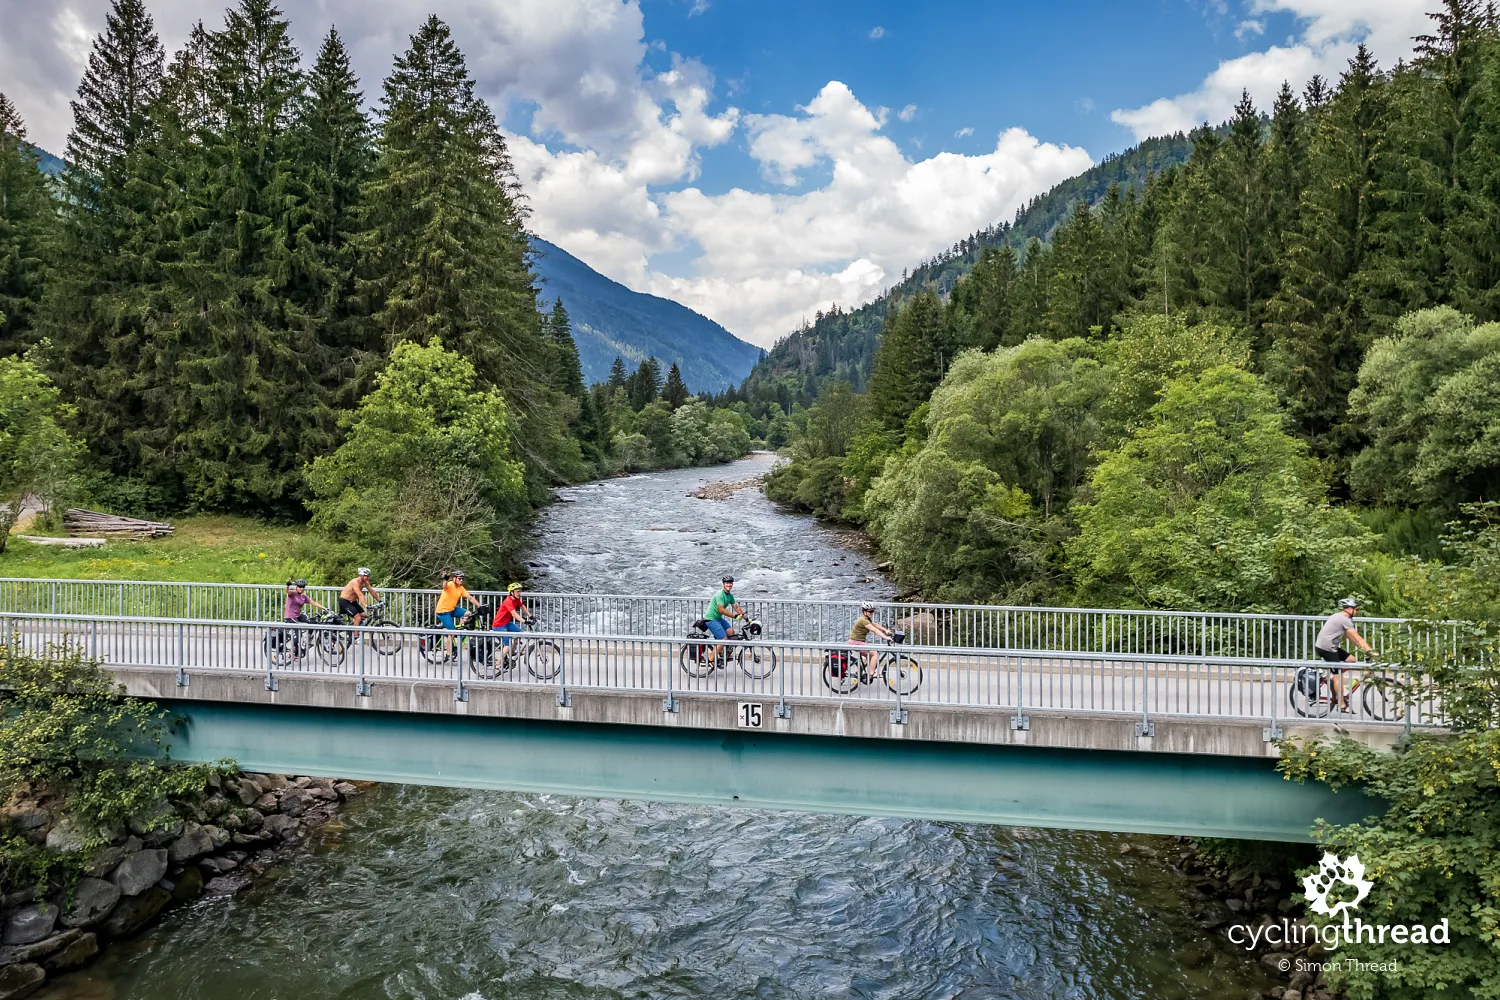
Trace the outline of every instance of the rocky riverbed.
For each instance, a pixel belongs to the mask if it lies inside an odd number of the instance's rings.
[[[243,773],[231,776],[213,775],[200,795],[181,801],[159,803],[155,810],[130,822],[109,846],[97,850],[80,864],[82,873],[73,884],[23,887],[0,897],[0,1000],[19,1000],[38,990],[50,976],[80,967],[95,958],[109,942],[135,934],[166,911],[204,895],[232,895],[336,814],[341,804],[362,790],[354,783],[307,776]],[[81,850],[78,835],[53,800],[22,787],[0,811],[0,830],[34,844],[69,853]]]

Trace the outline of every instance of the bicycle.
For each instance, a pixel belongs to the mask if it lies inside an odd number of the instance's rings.
[[[454,630],[443,629],[420,636],[417,643],[419,655],[426,661],[434,665],[440,665],[460,658],[465,644],[478,632],[477,625],[482,621],[488,621],[493,609],[482,605],[465,613]]]
[[[1353,704],[1357,694],[1364,715],[1377,721],[1398,721],[1402,718],[1403,706],[1408,699],[1408,686],[1397,678],[1380,674],[1362,675],[1347,685],[1343,702]],[[1297,715],[1308,718],[1324,718],[1332,713],[1339,700],[1334,697],[1332,689],[1332,673],[1328,668],[1305,666],[1298,668],[1288,692],[1289,705]]]
[[[476,677],[485,680],[493,680],[513,669],[517,663],[524,661],[531,676],[539,680],[552,680],[561,671],[563,662],[562,648],[555,640],[535,637],[525,634],[536,630],[535,620],[523,621],[524,631],[520,633],[492,632],[486,636],[476,636],[470,642],[470,668]],[[505,638],[511,640],[508,648],[504,643]]]
[[[354,627],[352,616],[326,613],[313,620],[319,623],[346,625],[348,630],[320,630],[316,638],[317,649],[323,659],[333,666],[341,665],[349,648],[364,638],[378,655],[389,656],[397,652],[401,644],[401,634],[391,630],[400,626],[385,617],[386,602],[382,601],[367,606],[364,613],[364,621]]]
[[[753,642],[763,634],[763,627],[758,620],[748,619],[739,631],[729,629],[725,640],[719,640],[708,631],[705,618],[694,622],[687,636],[690,642],[679,649],[679,663],[685,673],[694,678],[708,677],[717,669],[723,668],[731,657],[746,675],[755,679],[763,679],[773,673],[778,664],[777,652],[773,647],[758,645]],[[717,657],[712,654],[714,646],[719,646]]]
[[[908,697],[917,690],[922,680],[921,666],[917,659],[909,654],[887,648],[880,650],[874,659],[873,672],[861,651],[841,648],[826,650],[822,673],[825,685],[836,694],[850,694],[862,683],[874,683],[876,671],[891,692]],[[890,641],[881,641],[884,646],[901,645],[905,640],[905,632],[899,629],[893,632]]]

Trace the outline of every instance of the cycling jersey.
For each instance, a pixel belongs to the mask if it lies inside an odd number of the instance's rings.
[[[458,605],[462,598],[469,596],[467,589],[461,584],[456,581],[450,581],[443,586],[441,595],[436,606],[436,613],[441,614],[453,611]]]
[[[850,631],[848,638],[849,642],[865,642],[870,631],[871,619],[867,616],[862,614],[855,621]]]
[[[732,593],[721,589],[712,599],[704,618],[709,621],[715,621],[725,617],[723,610],[736,603]]]
[[[507,595],[498,608],[492,622],[492,629],[498,629],[503,628],[511,624],[512,620],[523,603],[516,595]]]

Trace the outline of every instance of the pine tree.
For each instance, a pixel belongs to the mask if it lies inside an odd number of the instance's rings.
[[[44,331],[54,345],[49,360],[58,389],[74,405],[75,425],[98,465],[122,475],[138,471],[137,433],[146,424],[146,405],[140,393],[140,365],[148,300],[162,280],[156,250],[162,206],[161,165],[152,152],[161,132],[157,124],[166,56],[142,0],[115,0],[106,16],[106,30],[96,38],[72,108],[74,128],[67,141],[59,263],[43,308]]]
[[[661,386],[661,380],[659,363],[653,356],[641,362],[629,381],[628,396],[632,409],[638,411],[658,398]]]
[[[1265,183],[1274,196],[1268,199],[1269,223],[1276,242],[1273,252],[1273,266],[1284,256],[1288,237],[1296,225],[1297,209],[1305,180],[1307,150],[1306,117],[1289,84],[1284,81],[1272,109],[1271,133],[1266,148]],[[1275,281],[1279,286],[1279,272]]]
[[[606,383],[609,388],[623,391],[627,389],[628,383],[628,377],[623,358],[617,356],[612,363],[610,374]]]
[[[689,392],[682,378],[678,364],[674,362],[671,366],[661,393],[661,398],[669,404],[674,410],[686,403],[690,396]]]
[[[546,327],[553,354],[550,370],[553,388],[559,392],[581,400],[585,398],[585,385],[576,344],[572,336],[570,318],[559,296],[554,302]]]
[[[482,379],[500,388],[522,415],[539,405],[532,390],[547,385],[546,362],[515,179],[505,144],[488,107],[474,93],[474,83],[446,23],[431,15],[414,36],[384,84],[383,122],[374,176],[368,188],[370,228],[361,245],[370,267],[366,290],[388,343],[435,338],[472,360]]]
[[[46,180],[39,167],[39,157],[27,141],[24,124],[13,104],[0,92],[0,353],[11,355],[30,343],[37,308],[42,298],[47,274],[47,258],[55,231],[55,210]]]
[[[933,291],[926,290],[915,295],[905,307],[888,317],[875,359],[868,389],[871,412],[887,430],[902,432],[913,411],[926,401],[940,381],[946,359],[942,355],[945,339],[945,325],[942,305]]]
[[[1214,169],[1215,206],[1219,217],[1211,224],[1218,237],[1215,258],[1205,262],[1200,283],[1205,288],[1206,301],[1234,314],[1246,328],[1253,331],[1259,327],[1261,309],[1276,287],[1269,205],[1273,198],[1266,182],[1263,128],[1261,117],[1246,91],[1242,91]]]

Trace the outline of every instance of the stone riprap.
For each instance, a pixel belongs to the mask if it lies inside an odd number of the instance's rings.
[[[49,977],[77,968],[93,959],[110,940],[131,935],[152,923],[162,912],[205,895],[231,895],[335,815],[341,803],[360,792],[354,783],[302,776],[243,773],[228,777],[214,775],[202,794],[189,800],[161,803],[122,827],[115,841],[82,859],[83,874],[68,892],[60,883],[43,892],[36,887],[12,887],[0,900],[0,1000],[19,1000],[38,990]],[[32,844],[70,853],[81,850],[79,832],[55,801],[36,799],[24,785],[0,811],[0,832],[22,837]]]

